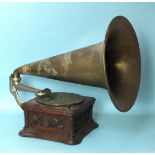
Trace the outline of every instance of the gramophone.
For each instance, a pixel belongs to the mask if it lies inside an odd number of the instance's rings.
[[[111,99],[115,107],[121,112],[125,112],[131,109],[136,99],[138,92],[140,81],[140,73],[141,69],[140,56],[140,52],[137,38],[134,29],[128,20],[122,16],[117,16],[110,23],[105,36],[105,40],[99,43],[73,51],[24,65],[16,69],[10,77],[10,90],[20,107],[24,110],[25,122],[25,126],[19,133],[19,135],[24,136],[41,138],[61,142],[68,144],[79,144],[87,134],[99,125],[94,121],[92,117],[93,105],[95,101],[94,97],[83,96],[75,93],[59,92],[54,92],[47,88],[43,90],[37,89],[20,83],[21,79],[20,74],[39,76],[53,79],[87,85],[104,88],[108,90]],[[19,97],[18,91],[25,91],[34,93],[36,97],[29,101],[24,101]]]

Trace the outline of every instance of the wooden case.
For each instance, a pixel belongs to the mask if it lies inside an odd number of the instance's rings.
[[[95,98],[89,97],[85,97],[83,103],[78,104],[70,106],[70,107],[63,106],[63,107],[50,106],[42,104],[37,103],[34,99],[22,104],[22,109],[24,110],[25,120],[25,125],[23,129],[19,133],[20,136],[33,137],[45,139],[55,141],[62,142],[68,144],[76,144],[80,143],[85,136],[91,131],[99,125],[97,123],[93,121],[92,116],[93,105],[95,101]]]

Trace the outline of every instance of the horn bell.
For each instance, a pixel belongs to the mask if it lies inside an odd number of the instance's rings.
[[[120,111],[124,112],[129,110],[133,105],[135,101],[137,96],[140,83],[141,66],[140,51],[138,42],[135,31],[130,23],[126,18],[121,16],[118,16],[113,19],[109,25],[105,38],[105,73],[106,85],[111,99],[116,108]]]

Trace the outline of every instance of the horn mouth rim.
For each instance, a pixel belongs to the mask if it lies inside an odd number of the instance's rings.
[[[117,17],[113,18],[109,25],[105,36],[105,50],[104,54],[105,64],[104,71],[105,69],[105,79],[108,92],[111,99],[113,103],[117,110],[119,110],[121,112],[126,112],[130,110],[134,104],[135,101],[137,97],[140,84],[141,76],[141,61],[140,50],[138,41],[135,30],[131,24],[128,19],[122,16],[115,16]],[[113,89],[110,85],[110,81],[111,82],[108,76],[107,68],[106,57],[106,52],[109,52],[106,49],[107,48],[107,44],[109,36],[109,30],[117,26],[117,22],[119,21],[121,23],[125,22],[129,25],[128,29],[130,30],[130,34],[131,33],[134,40],[135,45],[137,49],[138,50],[135,50],[138,61],[137,67],[138,65],[137,74],[137,80],[138,78],[135,88],[134,96],[133,94],[131,101],[130,99],[130,102],[127,101],[123,106],[120,104],[116,95],[116,94],[113,93]],[[131,97],[129,94],[128,98]]]

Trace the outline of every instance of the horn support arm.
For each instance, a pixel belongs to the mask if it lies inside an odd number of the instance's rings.
[[[22,91],[34,93],[36,95],[34,96],[41,97],[51,97],[51,90],[47,88],[43,90],[41,90],[25,85],[20,83],[21,79],[20,74],[17,74],[15,73],[11,75],[10,78],[10,91],[15,98],[15,99],[19,106],[20,106],[26,101],[23,101],[19,95],[18,91]]]

